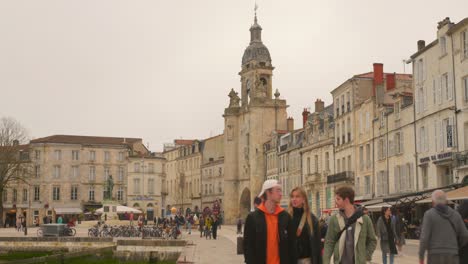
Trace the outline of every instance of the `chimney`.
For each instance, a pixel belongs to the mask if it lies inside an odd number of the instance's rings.
[[[315,102],[315,112],[322,112],[324,109],[324,103],[321,99],[317,99]]]
[[[419,40],[418,39],[417,44],[418,51],[423,50],[421,49],[425,48],[425,41],[423,40]]]
[[[373,64],[374,74],[374,85],[378,85],[383,84],[383,64],[381,63],[375,63]]]
[[[303,113],[302,111],[303,121],[303,127],[304,129],[309,115],[311,113],[306,109],[308,108],[304,108]]]
[[[381,63],[374,63],[373,66],[373,76],[374,74],[373,81],[373,94],[376,98],[377,104],[379,104],[383,103],[384,93],[384,81],[383,64]]]
[[[395,89],[395,85],[396,73],[392,73],[394,74],[387,74],[386,77],[386,90],[389,91]]]
[[[294,130],[294,119],[291,117],[290,116],[287,120],[287,130],[290,132]]]

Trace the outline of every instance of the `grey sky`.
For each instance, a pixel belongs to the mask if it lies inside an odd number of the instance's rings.
[[[240,89],[239,72],[243,52],[249,42],[249,28],[253,21],[254,0],[119,1],[115,0],[45,1],[1,0],[0,5],[0,116],[13,116],[26,127],[34,138],[57,134],[139,137],[150,143],[150,150],[161,151],[163,142],[170,142],[176,138],[204,138],[222,133],[224,124],[222,114],[229,101],[227,95],[231,88]],[[288,113],[296,119],[296,127],[300,126],[302,108],[311,106],[316,98],[323,98],[328,105],[331,101],[330,91],[355,74],[371,71],[373,62],[383,62],[385,72],[403,72],[402,61],[415,52],[417,40],[424,39],[427,43],[435,39],[437,22],[448,16],[455,23],[468,16],[468,0],[439,1],[407,0],[380,1],[376,0],[278,1],[259,0],[258,20],[263,29],[263,42],[270,49],[274,71],[273,88],[279,90],[290,106]],[[412,72],[407,64],[406,73]]]

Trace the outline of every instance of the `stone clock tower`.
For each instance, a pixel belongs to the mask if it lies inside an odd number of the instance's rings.
[[[225,221],[233,224],[238,216],[245,217],[253,206],[253,199],[259,194],[262,184],[265,179],[265,161],[263,144],[270,139],[273,131],[280,130],[286,130],[287,108],[286,101],[280,99],[278,90],[272,95],[272,79],[274,67],[272,65],[269,50],[262,42],[261,35],[262,27],[258,24],[256,14],[254,22],[250,29],[250,44],[245,50],[242,60],[242,65],[239,73],[241,82],[241,98],[233,88],[229,94],[230,102],[224,113],[225,124],[224,135],[224,165],[225,169],[224,180],[224,197],[223,201]]]

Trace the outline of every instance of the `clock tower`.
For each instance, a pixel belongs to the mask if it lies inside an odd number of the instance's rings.
[[[273,132],[279,130],[286,130],[287,108],[286,101],[279,98],[278,89],[273,95],[272,78],[274,69],[268,48],[263,44],[261,36],[262,28],[259,24],[255,15],[253,24],[250,28],[250,42],[243,55],[240,74],[241,88],[241,96],[232,89],[229,94],[230,102],[223,115],[225,120],[224,139],[224,165],[225,169],[224,182],[224,200],[223,198],[225,221],[233,224],[238,217],[245,217],[253,207],[253,200],[260,192],[266,173],[264,151],[263,144],[269,140]]]

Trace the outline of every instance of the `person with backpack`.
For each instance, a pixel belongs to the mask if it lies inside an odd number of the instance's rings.
[[[325,245],[323,259],[323,264],[329,264],[332,256],[334,256],[334,264],[364,264],[372,259],[372,255],[376,247],[377,241],[373,225],[369,217],[363,214],[362,209],[354,204],[355,191],[350,187],[345,186],[338,188],[335,192],[335,199],[336,205],[340,210],[340,212],[332,216],[329,221],[328,228],[325,240]]]

